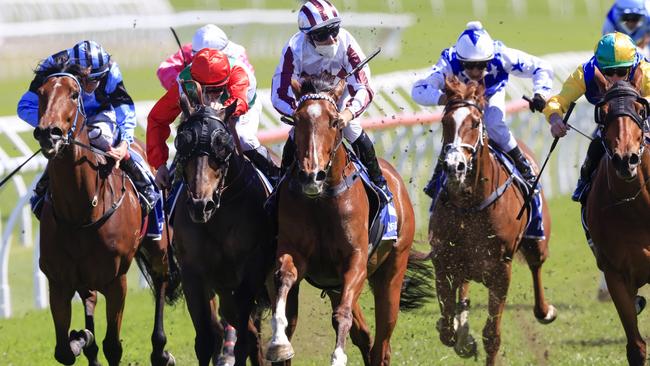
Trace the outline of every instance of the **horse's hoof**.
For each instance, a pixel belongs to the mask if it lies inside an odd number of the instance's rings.
[[[549,324],[553,322],[557,317],[557,310],[553,305],[549,305],[548,308],[547,314],[543,317],[536,317],[539,323],[544,324]]]
[[[443,319],[439,318],[436,324],[436,328],[439,333],[440,340],[442,344],[448,347],[453,347],[455,344],[453,331],[450,329],[443,329]]]
[[[459,357],[463,358],[467,358],[476,357],[478,354],[478,347],[476,342],[474,338],[468,334],[467,341],[463,346],[458,343],[454,344],[454,350]]]
[[[268,348],[265,356],[266,360],[273,362],[282,362],[290,359],[294,357],[295,353],[290,342],[285,344],[270,344]]]
[[[597,294],[597,300],[601,302],[606,302],[611,301],[611,296],[607,288],[599,288]]]
[[[642,296],[638,295],[635,298],[635,304],[636,314],[639,315],[644,309],[647,303],[646,299]]]
[[[64,365],[72,365],[75,363],[76,357],[68,345],[65,346],[67,347],[56,347],[54,356],[56,360],[60,363]]]
[[[224,354],[220,355],[217,361],[216,366],[234,366],[235,364],[235,357],[232,355],[222,355]]]
[[[167,360],[166,366],[175,366],[176,364],[175,358],[171,352],[165,351],[165,353],[168,359]]]

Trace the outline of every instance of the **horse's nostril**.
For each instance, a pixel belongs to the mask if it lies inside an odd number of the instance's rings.
[[[63,136],[63,131],[58,127],[54,127],[50,129],[50,135],[53,137],[59,137]]]
[[[36,140],[40,140],[40,138],[42,134],[43,130],[39,127],[36,127],[33,132],[33,136]]]
[[[640,161],[638,154],[631,154],[629,158],[628,163],[630,165],[638,165]]]
[[[204,207],[204,212],[209,212],[213,211],[216,207],[216,205],[214,201],[212,200],[207,200]]]
[[[300,182],[307,182],[309,178],[309,176],[306,171],[302,170],[300,170],[298,176]]]
[[[442,164],[442,166],[444,170],[448,170],[449,168],[449,166],[447,162],[445,160]]]
[[[457,165],[457,171],[461,172],[465,170],[465,163],[461,162]]]
[[[316,175],[315,179],[317,182],[324,181],[326,177],[326,174],[324,170],[320,170]]]

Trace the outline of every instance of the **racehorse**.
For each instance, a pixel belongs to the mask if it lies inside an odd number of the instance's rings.
[[[200,85],[195,85],[200,104],[193,106],[183,97],[181,101],[186,119],[180,124],[175,142],[177,149],[177,176],[182,176],[184,185],[178,197],[173,220],[184,293],[196,333],[195,350],[199,365],[208,365],[212,357],[216,366],[223,339],[219,333],[216,312],[210,301],[216,294],[219,298],[220,313],[239,333],[235,348],[235,365],[245,365],[249,354],[253,365],[263,364],[259,336],[256,327],[249,320],[262,305],[255,300],[265,299],[265,280],[271,273],[275,249],[274,226],[263,206],[270,192],[250,161],[237,152],[233,136],[226,125],[234,108],[222,108],[217,111],[204,104]]]
[[[442,120],[443,130],[443,146],[441,160],[447,176],[447,183],[433,207],[429,223],[430,255],[435,268],[436,286],[441,312],[437,325],[442,343],[451,347],[462,357],[476,356],[476,344],[469,333],[468,317],[469,313],[468,289],[470,280],[484,284],[489,290],[488,320],[483,330],[483,342],[487,354],[486,365],[493,365],[500,345],[500,323],[511,278],[511,258],[520,248],[525,257],[533,276],[535,298],[534,315],[543,325],[552,322],[556,316],[556,309],[545,301],[541,277],[541,267],[548,255],[548,242],[550,234],[550,217],[543,197],[543,218],[545,237],[541,240],[525,238],[524,233],[528,219],[516,220],[517,213],[524,202],[525,195],[513,185],[511,175],[490,152],[487,135],[483,120],[483,114],[486,103],[483,86],[473,82],[465,84],[454,77],[446,80],[445,89],[448,100]]]
[[[114,160],[106,158],[102,152],[90,147],[82,98],[82,86],[86,81],[88,71],[76,65],[58,65],[37,72],[37,78],[43,85],[38,89],[39,105],[39,123],[33,133],[48,161],[49,193],[42,211],[40,230],[40,267],[49,282],[51,312],[55,323],[56,340],[55,359],[62,364],[71,365],[83,350],[91,365],[100,365],[97,360],[98,348],[94,341],[94,309],[96,301],[96,290],[104,294],[107,304],[107,330],[103,344],[104,354],[110,365],[118,365],[122,355],[120,332],[127,288],[127,272],[136,253],[140,256],[152,281],[156,300],[151,359],[153,365],[174,365],[174,357],[165,350],[166,338],[163,327],[163,313],[165,298],[172,302],[176,292],[171,282],[166,237],[161,240],[144,239],[143,216],[137,193],[122,171],[116,168]],[[68,334],[71,320],[71,300],[76,291],[84,301],[86,329]],[[142,154],[142,148],[133,143],[132,148],[139,148]],[[147,253],[138,252],[141,245]]]
[[[400,296],[415,229],[413,209],[405,186],[397,171],[385,161],[379,162],[393,194],[397,218],[398,238],[384,251],[379,250],[381,258],[372,260],[379,265],[368,271],[369,253],[369,198],[354,166],[343,144],[343,124],[338,115],[337,101],[342,94],[346,85],[344,79],[337,83],[325,74],[291,81],[292,90],[298,102],[293,118],[295,122],[296,159],[277,188],[278,200],[278,241],[275,283],[277,294],[273,307],[272,338],[265,353],[268,361],[289,363],[294,353],[290,340],[297,323],[299,283],[304,278],[325,291],[330,297],[333,311],[332,324],[336,333],[336,345],[331,357],[331,365],[346,365],[347,359],[344,349],[348,334],[359,349],[366,365],[386,365],[390,363],[390,339],[397,320],[400,303]],[[367,278],[374,293],[376,326],[374,343],[357,300]]]
[[[608,288],[617,310],[627,338],[627,358],[630,365],[645,365],[646,344],[638,330],[635,297],[639,288],[650,281],[650,232],[647,223],[650,218],[650,192],[648,185],[650,174],[650,159],[644,134],[647,130],[647,119],[650,108],[647,100],[639,95],[643,73],[637,70],[631,83],[619,81],[610,88],[605,78],[599,75],[596,79],[601,90],[607,90],[603,101],[597,105],[595,115],[607,154],[601,161],[595,175],[585,208],[585,219],[591,235],[598,266],[604,273]]]

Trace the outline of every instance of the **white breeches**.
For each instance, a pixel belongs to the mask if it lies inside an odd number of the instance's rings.
[[[490,97],[484,114],[484,118],[485,124],[489,138],[497,144],[502,149],[507,153],[517,146],[517,142],[506,124],[505,95],[505,91],[503,90],[498,92]]]
[[[260,123],[261,107],[261,103],[257,102],[251,107],[248,112],[239,117],[238,121],[236,122],[235,127],[240,143],[242,150],[247,151],[255,149],[259,147],[260,143],[257,137],[257,131]]]

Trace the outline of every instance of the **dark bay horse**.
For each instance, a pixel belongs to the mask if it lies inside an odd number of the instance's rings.
[[[331,365],[346,365],[347,359],[344,349],[348,334],[359,349],[366,365],[388,365],[390,361],[390,339],[396,323],[400,306],[400,294],[415,230],[414,213],[405,185],[396,170],[385,161],[379,162],[393,194],[398,221],[398,238],[377,262],[381,264],[372,272],[368,271],[369,253],[369,200],[361,180],[347,179],[357,172],[342,143],[343,135],[336,102],[344,91],[345,81],[336,83],[320,75],[292,82],[292,89],[298,103],[294,116],[295,126],[296,160],[279,186],[278,241],[275,282],[277,294],[272,321],[272,339],[267,349],[266,358],[274,362],[289,362],[294,355],[290,340],[297,322],[299,284],[303,277],[325,289],[331,300],[333,312],[332,324],[336,333],[336,346],[331,358]],[[358,301],[366,279],[369,280],[374,295],[376,324],[374,343]]]
[[[183,99],[182,103],[187,118],[179,127],[175,143],[177,147],[177,169],[181,169],[184,185],[177,200],[174,218],[174,241],[177,247],[182,276],[183,290],[196,333],[195,350],[199,365],[208,365],[212,358],[216,366],[223,339],[218,329],[217,314],[211,302],[216,293],[219,299],[220,313],[239,332],[235,348],[235,365],[245,365],[249,354],[253,365],[263,364],[259,336],[256,328],[249,320],[261,305],[257,300],[268,298],[265,294],[265,280],[271,273],[275,249],[274,224],[262,206],[270,193],[256,172],[251,162],[237,152],[233,136],[226,126],[233,108],[216,110],[201,104],[195,109]],[[199,98],[202,102],[200,85],[196,84]]]
[[[39,89],[39,124],[33,133],[49,162],[49,195],[43,208],[40,229],[40,267],[49,280],[51,312],[55,323],[56,340],[55,357],[61,364],[72,365],[83,350],[91,365],[100,365],[97,360],[98,348],[94,341],[94,312],[97,290],[105,296],[107,304],[107,328],[103,346],[104,354],[110,365],[118,365],[122,355],[120,332],[127,288],[127,272],[134,257],[141,246],[146,249],[146,262],[153,284],[156,300],[151,360],[153,365],[174,365],[174,357],[165,350],[166,338],[163,327],[163,310],[166,296],[169,301],[173,289],[169,288],[169,267],[165,237],[160,240],[144,239],[141,229],[143,219],[137,193],[124,174],[115,167],[114,161],[90,150],[81,92],[88,72],[76,65],[58,66],[37,72],[37,77],[44,82]],[[75,291],[79,293],[85,305],[86,329],[68,334],[71,321],[71,301]]]
[[[638,95],[643,74],[638,69],[631,84],[623,81],[616,82],[606,93],[603,101],[596,106],[596,117],[607,154],[601,161],[592,183],[592,187],[584,209],[586,222],[591,235],[598,266],[603,272],[627,338],[627,358],[630,365],[644,365],[646,357],[646,344],[639,332],[635,304],[635,298],[639,288],[650,282],[650,191],[648,184],[650,177],[650,155],[644,133],[647,129],[647,119],[650,108],[647,100]],[[608,89],[603,77],[600,83],[601,89]]]
[[[473,82],[466,85],[454,77],[446,81],[445,89],[448,100],[442,121],[443,127],[443,148],[442,157],[447,175],[447,184],[433,208],[429,226],[429,237],[432,250],[431,257],[435,268],[437,292],[441,310],[441,317],[437,324],[442,343],[455,349],[460,356],[469,357],[476,354],[476,345],[470,334],[467,320],[469,312],[468,285],[471,280],[484,284],[489,290],[488,320],[483,330],[483,342],[487,354],[486,365],[493,365],[500,345],[500,323],[511,278],[511,259],[516,251],[521,249],[532,272],[535,296],[534,316],[543,324],[551,323],[556,318],[556,309],[545,301],[541,279],[541,267],[548,254],[548,242],[550,234],[550,218],[546,204],[543,199],[543,213],[545,238],[541,240],[523,238],[528,216],[519,221],[515,218],[524,200],[524,194],[512,184],[507,185],[510,175],[489,151],[487,135],[483,120],[483,111],[486,103],[483,86]],[[493,196],[498,190],[502,195]]]

